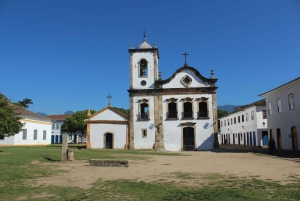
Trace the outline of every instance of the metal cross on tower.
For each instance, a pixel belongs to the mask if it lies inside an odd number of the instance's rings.
[[[107,97],[108,99],[108,104],[110,107],[110,100],[112,97],[111,95],[110,97],[110,93]]]
[[[188,55],[190,55],[185,52],[184,54],[181,54],[185,56],[185,64],[183,65],[187,65],[186,55],[187,56]]]
[[[145,28],[143,34],[144,32],[144,41],[146,41],[146,31]]]

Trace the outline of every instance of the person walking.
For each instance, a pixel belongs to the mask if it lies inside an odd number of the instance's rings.
[[[273,154],[273,142],[271,138],[268,143],[269,154]]]

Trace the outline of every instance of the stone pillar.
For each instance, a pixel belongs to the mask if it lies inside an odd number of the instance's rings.
[[[61,161],[66,161],[68,158],[68,152],[67,154],[68,146],[68,135],[67,133],[63,133],[62,136],[62,150]]]
[[[215,91],[212,95],[212,99],[213,115],[213,121],[214,137],[214,145],[213,143],[214,148],[219,148],[218,135],[218,123],[217,108],[216,96],[216,92]]]
[[[67,152],[68,156],[68,160],[71,161],[75,160],[74,157],[74,150],[72,149],[68,149]]]

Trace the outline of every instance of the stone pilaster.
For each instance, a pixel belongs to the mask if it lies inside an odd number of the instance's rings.
[[[129,137],[128,141],[129,143],[129,147],[127,148],[131,149],[135,149],[134,142],[134,113],[133,115],[134,111],[134,107],[133,102],[134,100],[132,96],[130,96],[130,113],[129,122],[130,120],[129,125]]]
[[[154,60],[154,81],[158,80],[158,59],[157,52],[156,50],[153,54]]]
[[[214,148],[219,148],[218,135],[218,123],[217,108],[216,93],[215,91],[212,95],[212,99],[213,115],[213,120],[214,136]]]
[[[160,94],[156,94],[158,95],[154,96],[154,103],[155,111],[154,109],[155,115],[154,121],[155,127],[155,149],[164,149],[164,139],[163,130],[164,132],[163,125],[163,116],[162,111],[163,111],[162,95]]]
[[[131,57],[133,57],[133,53],[130,53],[130,89],[134,88],[133,87],[133,71],[132,73],[133,69],[133,63],[132,62],[133,58]]]
[[[87,149],[91,149],[90,136],[90,123],[87,123],[87,143],[86,147]]]

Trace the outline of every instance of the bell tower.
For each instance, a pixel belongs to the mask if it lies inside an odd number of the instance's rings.
[[[159,54],[158,49],[154,43],[153,47],[148,44],[146,40],[146,32],[144,32],[144,38],[142,43],[136,48],[131,45],[129,50],[130,58],[130,89],[128,90],[130,99],[130,114],[129,121],[130,121],[128,137],[129,149],[135,149],[135,142],[138,143],[136,147],[141,147],[141,141],[145,146],[145,142],[149,148],[152,147],[155,142],[155,131],[154,127],[155,123],[154,119],[156,115],[154,114],[155,109],[154,96],[150,91],[154,91],[155,87],[155,81],[159,80],[158,66]]]
[[[153,89],[155,81],[158,80],[158,64],[159,54],[158,49],[154,43],[154,46],[152,47],[147,43],[146,38],[146,32],[144,32],[144,38],[143,42],[135,49],[131,44],[129,51],[130,57],[130,89]]]

